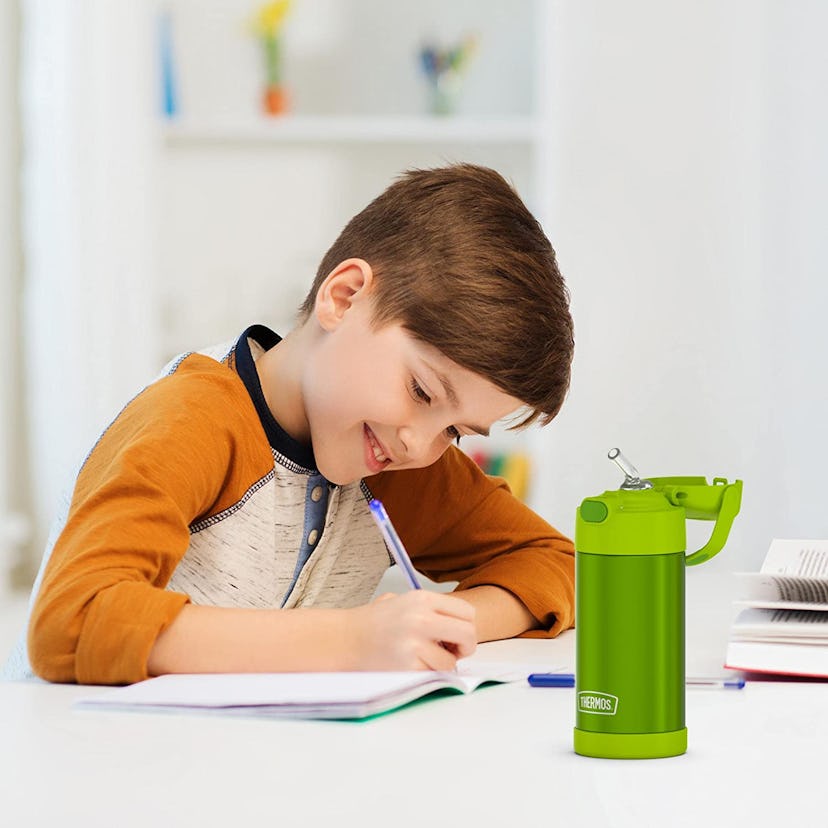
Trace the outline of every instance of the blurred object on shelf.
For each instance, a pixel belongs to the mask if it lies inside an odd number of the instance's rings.
[[[172,119],[177,115],[178,102],[174,53],[173,24],[171,9],[163,8],[159,11],[158,20],[158,43],[160,63],[161,97],[161,109],[165,118]]]
[[[487,475],[501,477],[506,481],[514,495],[521,500],[525,500],[528,494],[530,474],[530,461],[528,456],[521,452],[497,452],[491,453],[481,450],[474,450],[470,452],[470,456]]]
[[[429,111],[435,115],[450,115],[455,113],[460,94],[463,78],[470,60],[477,49],[477,35],[469,34],[454,46],[443,48],[438,47],[433,44],[425,44],[419,51],[420,64],[429,85]]]
[[[290,8],[290,0],[275,0],[260,6],[252,21],[253,31],[260,41],[264,50],[265,66],[265,87],[263,97],[263,110],[268,115],[280,115],[288,110],[289,101],[282,77],[283,52],[282,47],[282,32],[285,19]]]

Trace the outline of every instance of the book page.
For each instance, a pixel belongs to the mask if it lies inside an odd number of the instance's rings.
[[[828,638],[828,613],[824,612],[758,609],[750,608],[741,612],[734,622],[731,633],[731,641],[759,641],[779,643],[824,644]]]
[[[823,578],[828,579],[828,539],[773,539],[760,571],[769,574],[778,574],[814,578]]]
[[[725,668],[772,674],[810,676],[822,678],[828,677],[828,647],[816,646],[812,643],[803,644],[787,643],[781,647],[776,640],[770,643],[754,640],[731,640],[728,645],[725,660]]]
[[[743,598],[735,603],[756,607],[819,610],[828,611],[828,578],[822,579],[758,573],[735,573]]]

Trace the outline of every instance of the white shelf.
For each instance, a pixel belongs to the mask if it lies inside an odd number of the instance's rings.
[[[538,123],[530,117],[478,118],[456,116],[436,117],[373,116],[355,117],[321,116],[288,116],[254,119],[223,124],[210,124],[180,120],[164,125],[164,136],[168,145],[205,144],[285,144],[308,143],[328,144],[415,143],[421,144],[458,143],[497,145],[531,144],[538,138]]]

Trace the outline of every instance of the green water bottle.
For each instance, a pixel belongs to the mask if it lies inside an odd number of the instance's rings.
[[[716,478],[709,484],[704,477],[666,477],[643,480],[618,449],[612,449],[609,454],[626,475],[620,489],[585,499],[577,510],[575,537],[576,553],[576,722],[573,748],[580,755],[608,758],[656,758],[683,754],[688,746],[685,722],[685,566],[707,561],[722,549],[741,503],[742,482]],[[702,549],[686,556],[686,519],[716,521],[710,539]]]

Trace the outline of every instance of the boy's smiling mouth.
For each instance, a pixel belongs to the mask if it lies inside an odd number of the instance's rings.
[[[391,459],[386,455],[384,448],[368,425],[364,423],[365,449],[365,454],[366,464],[371,473],[377,473],[382,470],[391,463]]]

